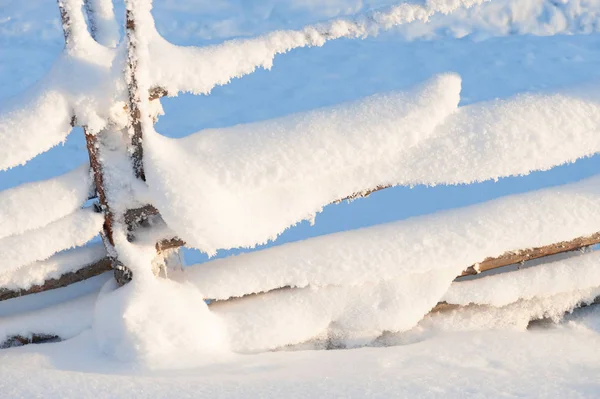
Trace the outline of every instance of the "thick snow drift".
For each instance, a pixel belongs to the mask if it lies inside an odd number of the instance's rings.
[[[21,234],[26,231],[42,227],[71,213],[79,208],[86,202],[91,191],[91,181],[89,165],[85,164],[68,173],[48,180],[29,183],[7,190],[0,191],[0,239],[7,236]]]
[[[311,218],[327,204],[353,193],[382,184],[393,178],[393,167],[407,151],[432,134],[435,127],[457,108],[461,81],[456,75],[442,75],[409,92],[379,95],[331,109],[319,110],[260,123],[204,131],[180,140],[173,140],[154,134],[146,136],[146,170],[149,186],[164,220],[191,246],[213,253],[218,249],[253,245],[275,238],[277,234],[301,220]]]
[[[72,116],[68,101],[57,91],[50,90],[39,94],[32,94],[21,100],[16,100],[12,107],[3,109],[0,115],[0,139],[3,144],[0,148],[0,170],[7,169],[24,163],[39,154],[64,141],[71,129],[71,120]]]
[[[468,183],[543,170],[600,151],[600,104],[591,99],[559,94],[522,95],[511,99],[486,102],[458,108],[459,80],[453,75],[441,75],[411,92],[375,96],[355,103],[295,115],[270,121],[202,131],[178,141],[153,134],[146,136],[146,166],[148,181],[156,203],[167,223],[191,246],[212,254],[218,249],[253,246],[273,239],[288,227],[304,219],[312,219],[325,205],[354,193],[385,185],[442,184]]]
[[[437,213],[373,227],[327,235],[246,254],[213,261],[185,269],[185,278],[194,283],[207,298],[222,299],[271,290],[287,286],[295,287],[339,285],[352,286],[395,279],[404,276],[449,268],[454,272],[453,278],[469,266],[490,256],[498,256],[508,251],[531,247],[537,247],[595,233],[600,225],[600,175],[576,183],[502,198],[482,204]],[[578,262],[594,262],[594,253],[586,257],[565,261],[573,269]],[[544,273],[530,269],[519,273]],[[465,282],[466,286],[479,284],[479,280],[471,283]],[[551,270],[550,264],[541,270]],[[499,276],[488,279],[503,279]]]
[[[58,278],[67,273],[76,271],[101,259],[106,256],[106,251],[103,244],[99,242],[82,247],[76,248],[59,253],[46,260],[37,262],[6,272],[0,273],[0,287],[11,290],[24,289],[28,289],[34,285],[40,285],[49,279]]]
[[[0,272],[8,272],[33,262],[46,259],[60,251],[82,245],[88,242],[101,231],[104,220],[103,214],[94,213],[93,209],[88,208],[79,210],[39,229],[28,231],[22,234],[0,238]]]

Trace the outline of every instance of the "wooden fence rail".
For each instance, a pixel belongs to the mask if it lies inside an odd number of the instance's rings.
[[[579,237],[572,240],[552,244],[545,246],[508,252],[498,257],[489,257],[477,264],[469,266],[458,278],[465,276],[475,275],[479,273],[542,258],[567,252],[579,250],[600,243],[600,231],[589,236]],[[85,266],[78,271],[66,274],[57,279],[49,280],[43,284],[26,290],[13,291],[0,288],[0,301],[17,297],[50,290],[63,287],[96,276],[111,269],[111,259],[106,257],[96,262]],[[177,238],[164,240],[156,244],[157,253],[173,248],[185,245],[183,241]]]

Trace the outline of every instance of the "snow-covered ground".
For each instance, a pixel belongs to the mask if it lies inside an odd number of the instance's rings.
[[[163,100],[164,113],[155,129],[166,137],[148,136],[150,194],[159,208],[177,193],[184,198],[179,208],[161,208],[166,220],[195,247],[220,257],[254,250],[236,248],[278,237],[267,251],[206,263],[178,276],[186,283],[160,284],[135,291],[134,284],[111,292],[104,275],[57,292],[5,301],[0,308],[0,338],[42,329],[72,340],[0,351],[0,396],[13,397],[501,397],[596,397],[600,395],[600,310],[592,305],[558,321],[563,312],[598,295],[598,253],[558,261],[538,269],[525,269],[511,276],[485,277],[485,284],[450,282],[465,266],[521,245],[542,245],[597,231],[597,178],[564,187],[555,187],[598,173],[598,106],[600,79],[600,1],[492,0],[479,6],[405,24],[366,38],[330,40],[321,47],[304,47],[310,39],[292,33],[258,40],[256,64],[269,65],[271,53],[302,47],[275,57],[271,71],[260,70],[197,97],[186,94]],[[31,146],[22,154],[9,145],[0,150],[0,168],[17,164],[65,138],[43,132],[65,129],[69,100],[98,127],[112,108],[93,114],[69,73],[82,67],[62,57],[63,38],[55,2],[0,0],[0,112],[21,106],[13,97],[33,84],[55,65],[45,99],[32,114],[11,113],[0,128],[31,118],[34,130],[6,129],[3,134],[31,134]],[[75,211],[86,197],[88,182],[79,169],[65,176],[1,193],[0,228],[1,281],[23,288],[59,270],[72,270],[74,259],[95,259],[103,253],[93,249],[43,260],[68,244],[42,239],[78,219],[70,234],[82,245],[100,230],[101,217],[87,210]],[[398,4],[398,0],[155,0],[154,10],[158,31],[173,43],[183,45],[217,45],[226,39],[258,36]],[[88,160],[81,130],[75,129],[65,142],[24,165],[0,173],[0,190],[67,173]],[[158,42],[153,56],[166,55],[150,77],[176,91],[188,84],[196,93],[252,71],[252,67],[232,63],[215,48],[207,53],[227,66],[213,71],[205,65],[167,77],[163,69],[183,55]],[[315,145],[334,156],[328,168],[351,167],[343,177],[300,168],[295,153]],[[321,207],[348,192],[359,191],[368,177],[377,176],[377,184],[404,184],[357,201]],[[226,180],[228,189],[210,190],[216,197],[201,197],[211,182],[180,179],[187,171],[177,169],[173,160]],[[202,293],[215,300],[287,286],[298,289],[269,293],[249,306],[244,302],[202,306]],[[453,303],[480,305],[421,317],[441,298]],[[378,150],[359,141],[362,135],[375,133],[384,150],[364,159],[356,149]],[[38,207],[19,198],[43,188],[57,194]],[[545,190],[460,210],[428,214],[540,188]],[[391,221],[396,223],[313,239],[285,247],[280,244]],[[186,259],[189,264],[207,262],[207,254],[187,249]],[[31,249],[19,247],[22,234],[43,243]],[[366,342],[370,347],[331,351],[313,350],[327,346],[360,346]],[[461,2],[430,1],[425,6],[438,10]],[[69,81],[69,89],[56,95],[53,83]],[[284,182],[282,190],[259,191],[272,182]],[[259,223],[266,213],[278,214],[277,223]],[[113,57],[107,53],[94,68],[102,78],[102,65]],[[277,198],[273,203],[251,202],[251,196]],[[198,309],[204,326],[186,319]],[[528,328],[530,318],[548,318],[558,323],[540,322]],[[119,305],[130,318],[113,320]],[[297,197],[301,190],[314,190],[319,196]],[[127,301],[128,289],[144,301]],[[203,228],[218,232],[210,243]],[[272,131],[288,132],[272,143]],[[175,358],[162,356],[172,348],[179,350]],[[264,169],[264,163],[275,160],[278,168]],[[115,359],[143,359],[135,365]],[[14,272],[9,268],[38,261]],[[123,7],[117,2],[117,14],[122,21]],[[40,115],[54,124],[40,124]],[[193,156],[204,149],[207,157]]]
[[[349,350],[279,352],[231,356],[215,361],[203,358],[179,359],[187,368],[154,371],[140,370],[107,360],[89,343],[92,339],[88,333],[62,343],[23,347],[0,352],[0,387],[5,398],[118,398],[272,397],[306,398],[317,397],[387,398],[391,397],[488,398],[492,397],[563,398],[596,398],[600,389],[598,353],[600,346],[600,312],[597,307],[579,311],[562,325],[522,331],[479,331],[435,333],[420,331],[393,346],[364,348]]]

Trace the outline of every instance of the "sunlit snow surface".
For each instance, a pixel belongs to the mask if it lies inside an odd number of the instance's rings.
[[[598,396],[600,313],[594,308],[582,310],[558,327],[523,331],[538,304],[517,303],[502,310],[470,308],[460,312],[428,317],[408,333],[382,337],[381,344],[396,346],[338,351],[286,352],[223,356],[219,362],[193,353],[162,365],[169,369],[179,365],[187,370],[151,371],[109,361],[96,348],[90,331],[66,342],[0,351],[0,392],[8,397],[215,397],[222,396],[337,397],[496,396],[507,395],[535,397]],[[258,121],[357,99],[371,94],[407,89],[439,73],[454,72],[462,76],[461,106],[532,92],[540,95],[598,83],[600,55],[597,12],[600,2],[499,1],[456,16],[435,18],[427,25],[419,23],[366,40],[332,42],[320,48],[300,49],[275,59],[272,71],[260,71],[216,89],[208,96],[164,100],[165,115],[156,127],[160,133],[179,138],[200,130]],[[275,29],[299,29],[302,25],[397,3],[391,0],[261,1],[156,0],[157,29],[176,44],[218,43],[230,37],[260,35]],[[598,172],[600,161],[594,157],[547,172],[465,187],[399,188],[376,194],[370,199],[330,207],[317,217],[315,228],[305,223],[283,234],[277,243],[386,222],[478,202],[508,194],[573,181]],[[10,98],[44,75],[61,51],[62,37],[55,3],[38,0],[0,3],[0,103],[12,106]],[[65,173],[87,160],[81,131],[76,130],[62,147],[57,147],[23,167],[0,173],[0,189]],[[93,294],[44,317],[29,317],[27,323],[50,326],[67,337],[92,324]],[[184,293],[172,302],[148,301],[148,310],[163,312],[188,295]],[[582,292],[579,297],[546,298],[548,307],[553,300],[571,305],[594,292]],[[503,298],[491,297],[481,299],[498,304],[515,299],[508,293]],[[468,287],[450,294],[468,303]],[[20,320],[15,325],[2,320],[7,331],[28,327]],[[189,252],[189,262],[205,261],[204,256]],[[539,281],[552,281],[553,276],[538,272]],[[185,316],[187,305],[168,317]],[[122,326],[145,327],[143,319]],[[143,345],[152,346],[148,335]],[[63,139],[54,136],[52,144]]]

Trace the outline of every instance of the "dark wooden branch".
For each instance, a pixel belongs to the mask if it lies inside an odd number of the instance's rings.
[[[23,296],[47,291],[68,286],[69,285],[94,277],[112,269],[112,262],[110,258],[106,257],[92,264],[86,266],[76,271],[67,273],[56,279],[50,279],[46,281],[41,285],[36,285],[28,289],[16,290],[0,289],[0,301],[2,301]]]
[[[142,144],[143,134],[141,121],[142,115],[139,107],[141,100],[137,78],[137,67],[136,46],[135,33],[136,25],[134,12],[128,9],[126,13],[127,58],[128,88],[129,112],[129,125],[128,129],[131,140],[133,166],[136,177],[145,181],[145,174],[143,164],[143,146]]]
[[[107,241],[110,246],[114,246],[113,233],[114,216],[110,209],[106,195],[103,168],[100,160],[99,149],[98,134],[102,134],[102,132],[95,135],[88,132],[86,127],[84,127],[84,134],[86,139],[86,143],[91,169],[92,167],[93,175],[100,206],[104,214],[103,233],[104,231],[103,238]]]
[[[17,335],[9,338],[5,341],[0,343],[0,349],[4,349],[32,344],[36,344],[50,342],[60,341],[62,339],[56,335],[44,334],[32,334],[28,336]]]
[[[57,0],[58,5],[60,13],[63,32],[65,44],[65,46],[72,40],[72,36],[71,21],[69,14],[65,8],[62,0]]]

